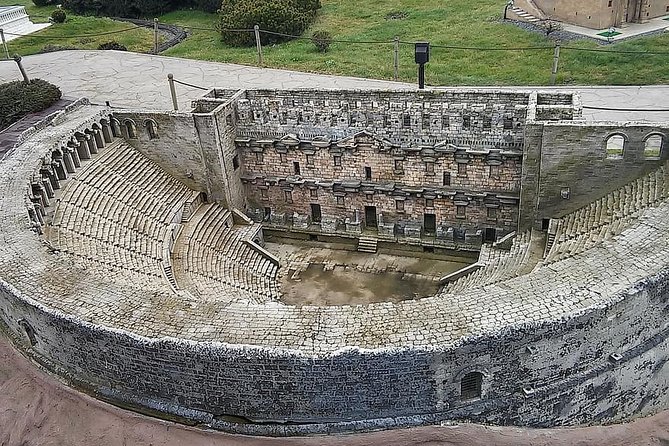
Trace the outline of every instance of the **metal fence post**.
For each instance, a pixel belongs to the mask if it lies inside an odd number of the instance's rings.
[[[177,99],[174,82],[174,78],[172,73],[168,73],[168,80],[173,106],[174,111],[178,111],[178,104]]]
[[[159,34],[159,23],[158,18],[154,18],[154,54],[158,54]]]
[[[554,55],[551,73],[551,77],[550,81],[551,85],[555,85],[558,71],[560,52],[560,43],[556,41],[556,45],[554,51]]]
[[[395,36],[394,39],[394,80],[397,81],[399,80],[399,47],[400,43],[399,36]]]
[[[258,62],[259,66],[263,66],[263,58],[261,41],[260,36],[260,32],[259,25],[255,25],[254,28],[256,44],[258,55]]]
[[[0,30],[0,38],[4,47],[4,48],[6,55],[6,59],[10,59],[10,57],[4,33],[4,31],[1,27]]]
[[[30,81],[24,68],[21,62],[22,58],[17,54],[15,54],[13,58],[15,62],[16,62],[21,73],[23,78],[24,82],[29,83]]]

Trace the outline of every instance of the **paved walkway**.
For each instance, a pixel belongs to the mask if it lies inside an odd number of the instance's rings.
[[[627,23],[619,27],[615,27],[614,31],[620,34],[608,38],[600,34],[609,31],[609,29],[593,29],[566,23],[562,23],[563,29],[569,32],[604,41],[609,41],[614,42],[640,36],[651,33],[669,29],[669,15],[664,16],[652,19],[644,23]]]
[[[112,106],[139,107],[153,109],[171,109],[167,78],[167,73],[173,73],[177,80],[204,87],[237,88],[257,89],[262,88],[393,89],[415,89],[415,85],[396,82],[294,72],[285,70],[267,69],[246,66],[113,51],[64,51],[23,57],[24,64],[29,76],[42,78],[60,86],[65,96],[73,98],[85,96],[97,103],[111,102]],[[645,86],[641,87],[560,87],[561,90],[575,90],[581,93],[584,105],[613,108],[668,108],[669,86]],[[658,121],[669,121],[669,112],[653,113],[638,113],[584,110],[584,116],[591,120],[639,119]],[[189,110],[190,101],[201,96],[204,91],[177,84],[180,109]],[[0,83],[21,78],[16,63],[9,61],[0,61]],[[520,87],[528,89],[537,87]],[[538,87],[543,90],[548,87]]]

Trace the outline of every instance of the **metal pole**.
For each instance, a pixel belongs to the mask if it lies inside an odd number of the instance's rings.
[[[0,36],[6,55],[6,59],[10,59],[10,57],[4,33],[4,31],[1,27],[0,30]]]
[[[178,105],[175,87],[174,82],[174,78],[172,73],[168,73],[168,80],[171,96],[172,97],[173,107],[174,111],[178,111]]]
[[[263,58],[261,41],[260,36],[260,30],[258,25],[255,25],[254,28],[256,43],[258,55],[258,62],[259,66],[263,66]]]
[[[400,43],[399,36],[395,36],[394,39],[394,80],[398,82],[399,76],[399,45]]]
[[[21,57],[17,54],[15,54],[13,58],[14,60],[17,64],[24,80],[24,82],[29,83],[30,81],[25,70],[24,69],[21,63]]]
[[[419,64],[418,71],[418,75],[419,89],[424,89],[425,85],[425,65],[423,64]]]
[[[553,62],[550,81],[551,85],[555,85],[558,71],[560,52],[560,43],[556,41],[556,46],[555,46]]]
[[[158,18],[154,18],[154,54],[158,54],[158,50],[159,32],[159,23]]]

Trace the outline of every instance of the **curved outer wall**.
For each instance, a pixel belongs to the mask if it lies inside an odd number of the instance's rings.
[[[295,352],[261,348],[192,343],[173,339],[147,339],[86,324],[53,312],[15,294],[5,282],[1,285],[0,316],[12,333],[29,345],[24,328],[26,321],[34,329],[36,342],[30,353],[49,368],[106,397],[125,404],[135,404],[240,432],[275,434],[344,429],[414,424],[452,418],[491,423],[544,426],[620,420],[634,414],[646,414],[667,406],[667,372],[664,367],[667,357],[669,270],[660,276],[638,284],[623,300],[608,308],[559,324],[521,328],[496,337],[469,340],[456,349],[443,351],[403,350],[360,351],[352,348],[324,358],[311,358]],[[459,378],[472,369],[485,373],[482,400],[459,402]],[[287,428],[281,426],[230,424],[219,418],[226,414],[258,421],[286,421],[317,425]],[[608,358],[612,352],[623,356],[617,363]],[[369,419],[371,414],[378,419],[367,423],[345,423]],[[400,420],[381,419],[406,416]]]

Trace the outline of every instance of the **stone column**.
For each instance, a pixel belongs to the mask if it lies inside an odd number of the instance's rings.
[[[42,174],[41,183],[44,190],[48,198],[54,198],[55,194],[51,183],[48,178],[43,175],[45,174]]]
[[[113,140],[113,136],[109,124],[103,123],[101,125],[102,129],[102,133],[105,143],[111,143]]]
[[[58,179],[62,181],[62,180],[66,180],[68,178],[66,169],[63,162],[61,158],[57,158],[52,162],[52,166]]]
[[[102,133],[99,129],[93,129],[93,137],[98,149],[101,149],[105,147],[105,142],[103,138]]]
[[[79,156],[78,151],[74,148],[68,145],[68,146],[63,149],[69,152],[76,168],[80,168],[81,166],[81,160]]]
[[[39,171],[50,183],[53,190],[57,190],[61,188],[59,180],[53,169],[53,166],[45,166]]]
[[[94,140],[89,133],[85,135],[86,139],[86,142],[88,146],[89,150],[91,154],[97,154],[98,152],[97,147]]]
[[[65,168],[68,173],[75,173],[76,171],[74,163],[72,156],[69,151],[65,150],[63,150],[63,156],[61,160],[61,161]]]
[[[40,183],[33,183],[31,186],[32,192],[35,197],[39,199],[42,205],[42,206],[46,207],[50,206],[50,201],[45,191]]]
[[[88,145],[84,136],[77,136],[77,139],[78,145],[77,149],[80,159],[84,159],[87,160],[91,159],[91,153],[89,149]]]

